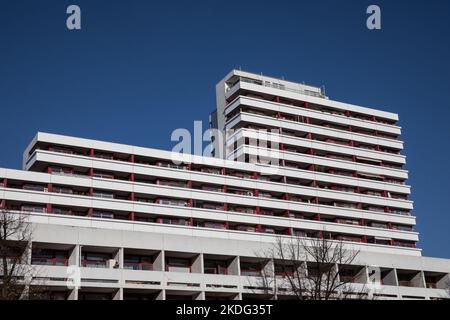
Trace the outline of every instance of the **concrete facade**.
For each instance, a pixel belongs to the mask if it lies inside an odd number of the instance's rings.
[[[346,247],[361,251],[355,264],[361,269],[355,288],[369,282],[369,271],[374,267],[381,272],[381,284],[370,294],[383,299],[442,299],[449,298],[450,260],[423,257],[417,245],[420,237],[414,229],[417,220],[411,213],[413,202],[409,200],[408,171],[403,168],[406,162],[396,114],[330,100],[319,88],[234,70],[216,86],[217,110],[211,116],[211,126],[223,131],[234,130],[223,142],[216,139],[214,157],[176,154],[166,151],[38,132],[23,154],[23,170],[0,169],[0,207],[9,211],[26,213],[34,227],[31,261],[37,270],[36,278],[43,280],[51,289],[50,299],[227,299],[274,298],[260,288],[258,274],[270,261],[260,255],[270,249],[278,238],[289,239],[296,236],[306,238],[326,237],[333,241],[343,241]],[[258,156],[275,150],[277,166],[258,163]],[[80,271],[81,288],[67,288],[67,282],[73,272]],[[260,135],[260,129],[276,129],[275,133]],[[173,159],[182,160],[182,164],[174,164]]]

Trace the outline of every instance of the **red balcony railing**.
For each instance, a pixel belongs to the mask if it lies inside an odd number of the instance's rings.
[[[137,270],[149,270],[149,271],[153,270],[153,265],[152,263],[144,262],[124,262],[124,269]]]
[[[98,268],[107,268],[107,260],[83,260],[82,259],[81,264],[83,267]]]
[[[52,258],[36,257],[32,257],[32,261],[31,263],[35,265],[40,265],[59,266],[67,266],[68,264],[68,259],[66,258]]]

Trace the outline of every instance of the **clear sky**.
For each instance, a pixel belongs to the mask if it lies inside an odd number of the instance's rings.
[[[450,258],[450,167],[449,163],[450,113],[450,1],[367,1],[363,0],[269,1],[210,1],[66,0],[2,0],[0,8],[0,167],[19,168],[23,149],[37,130],[171,150],[170,134],[176,128],[193,129],[193,120],[203,120],[206,126],[209,112],[215,108],[215,84],[232,69],[236,68],[315,85],[325,85],[327,93],[332,99],[399,113],[412,192],[423,254]],[[82,13],[82,31],[68,31],[66,27],[66,7],[71,4],[80,5]],[[366,27],[366,8],[371,4],[380,5],[382,14],[382,31],[369,31]]]

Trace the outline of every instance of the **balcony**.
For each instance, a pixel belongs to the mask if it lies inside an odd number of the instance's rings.
[[[435,272],[424,271],[425,283],[426,288],[437,289],[447,289],[450,282],[450,278],[447,274],[443,273]]]
[[[358,225],[360,224],[358,220],[344,219],[336,219],[335,222],[341,224],[354,225]]]
[[[227,229],[226,224],[221,222],[218,222],[206,221],[201,223],[198,225],[205,228],[220,229],[224,230]]]
[[[253,177],[253,175],[252,174],[248,172],[244,172],[232,170],[227,170],[226,173],[227,176],[229,176],[244,179],[252,179]]]
[[[273,216],[275,215],[273,210],[263,209],[261,209],[260,212],[261,215],[269,216]]]
[[[66,258],[53,258],[34,256],[36,257],[32,257],[31,264],[33,265],[37,265],[56,266],[67,266],[68,264],[68,259]]]
[[[166,263],[165,267],[165,271],[170,272],[187,273],[191,273],[192,271],[192,261],[190,258],[178,257],[174,257],[166,256],[166,260],[165,258]]]
[[[227,191],[229,193],[238,195],[247,196],[254,196],[253,191],[244,189],[242,189],[228,188]]]
[[[59,247],[58,249],[53,246],[49,244],[37,243],[33,243],[31,259],[31,264],[34,265],[57,266],[67,266],[68,264],[70,253],[70,249],[64,249],[67,247]]]
[[[212,192],[222,192],[223,190],[224,189],[220,186],[208,185],[203,185],[199,188],[202,190]]]
[[[114,158],[113,154],[107,153],[105,153],[95,152],[93,156],[93,157],[101,159],[112,160],[114,160]]]
[[[340,241],[357,242],[363,242],[361,237],[346,235],[338,235],[334,237],[336,240]]]
[[[255,209],[250,207],[234,206],[230,206],[229,211],[235,211],[235,212],[251,214],[255,214]]]
[[[412,232],[413,231],[413,227],[412,226],[404,225],[392,225],[392,229],[397,230]]]
[[[415,242],[410,242],[404,241],[394,240],[392,244],[394,246],[409,248],[416,248],[416,246]]]
[[[170,162],[158,162],[157,161],[156,166],[168,168],[183,170],[188,170],[189,168],[189,166],[185,164],[182,164],[178,165]]]
[[[367,240],[368,243],[370,243],[382,245],[391,245],[392,240],[390,239],[392,238],[378,237],[369,237]]]
[[[52,192],[56,193],[65,194],[74,194],[74,190],[68,187],[53,186],[52,188]]]
[[[27,212],[42,213],[46,213],[47,211],[46,207],[44,206],[26,205],[22,205],[20,208],[21,211]]]
[[[162,254],[160,251],[152,250],[148,250],[128,248],[124,248],[123,255],[123,269],[130,270],[147,271],[151,271],[155,270],[162,271]]]
[[[110,173],[102,172],[94,172],[92,176],[96,178],[107,179],[115,179],[115,178],[114,174]]]
[[[114,219],[115,217],[114,213],[105,211],[93,211],[92,216],[92,217],[97,218]]]
[[[89,268],[119,268],[118,255],[118,249],[110,248],[103,248],[99,249],[94,247],[83,247],[81,254],[81,266]]]
[[[371,206],[367,206],[363,209],[365,210],[377,212],[385,212],[384,208],[383,207]]]
[[[74,151],[73,149],[65,147],[56,146],[52,146],[48,148],[49,151],[54,152],[62,153],[67,154],[81,154],[79,153]]]
[[[228,269],[230,265],[231,260],[229,258],[225,257],[221,258],[220,256],[206,255],[204,257],[204,273],[206,274],[210,274],[225,275],[229,274]]]
[[[55,207],[53,207],[52,212],[53,214],[66,215],[73,215],[73,212],[71,208]]]
[[[406,216],[410,216],[411,215],[409,211],[407,211],[399,209],[393,209],[391,208],[389,212],[393,214],[397,214]]]
[[[264,266],[267,262],[266,260],[255,258],[246,258],[242,257],[240,261],[240,266],[241,276],[253,276],[257,277],[261,276],[263,272]]]
[[[368,191],[363,191],[362,193],[367,195],[374,196],[382,196],[383,193],[379,191],[366,190]]]
[[[186,200],[167,199],[166,199],[159,199],[154,203],[166,205],[177,206],[187,207],[188,205],[188,201]]]
[[[251,232],[256,232],[256,228],[255,226],[247,225],[238,225],[233,228],[238,231]]]
[[[356,203],[350,203],[338,202],[334,202],[332,205],[336,206],[334,207],[346,208],[353,209],[357,209],[358,207]]]
[[[193,206],[197,207],[212,210],[224,210],[224,205],[220,205],[215,203],[198,203],[198,201],[195,201],[195,205]]]
[[[93,260],[83,259],[85,260],[81,260],[81,265],[82,267],[95,268],[107,268],[108,266],[108,261],[110,260],[105,260],[101,259],[97,260]]]
[[[371,222],[367,225],[374,228],[376,228],[387,229],[388,227],[386,223],[372,222]]]
[[[340,264],[338,267],[338,272],[340,281],[346,283],[367,283],[366,270],[364,266],[350,265],[346,265]]]
[[[125,257],[124,265],[124,269],[135,270],[145,270],[149,271],[153,270],[153,264],[148,262],[132,262],[126,258]]]
[[[200,172],[212,174],[216,174],[219,175],[221,174],[221,170],[218,168],[202,167],[200,170]]]
[[[263,233],[272,234],[277,234],[277,230],[276,232],[275,228],[267,227],[261,227],[259,230],[259,232]]]
[[[422,288],[425,286],[425,282],[423,278],[423,274],[419,271],[413,270],[396,269],[397,274],[398,284],[399,286],[410,287],[417,287]]]
[[[102,191],[95,191],[95,189],[92,195],[94,197],[109,199],[114,199],[115,197],[113,193],[112,192]]]
[[[349,145],[349,141],[343,140],[341,140],[328,138],[323,141],[329,143],[333,144],[337,144],[340,145],[347,146]]]
[[[157,218],[157,223],[168,224],[172,225],[189,226],[191,225],[189,219],[178,218],[164,217],[160,217],[162,218]]]
[[[156,182],[157,185],[160,185],[174,187],[185,188],[188,186],[186,182],[182,181],[168,180],[162,180],[158,179]]]
[[[28,184],[24,184],[22,188],[24,190],[35,191],[42,192],[46,192],[48,191],[47,187],[42,185]]]

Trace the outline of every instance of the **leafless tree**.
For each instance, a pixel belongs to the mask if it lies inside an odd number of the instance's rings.
[[[368,296],[368,291],[363,281],[358,281],[359,274],[344,274],[337,266],[351,266],[355,264],[360,251],[346,249],[342,241],[329,240],[325,237],[317,238],[308,238],[294,237],[290,239],[278,238],[272,248],[260,256],[270,257],[271,262],[262,270],[260,279],[261,283],[260,288],[264,288],[266,294],[271,294],[274,299],[284,296],[300,300],[337,300],[354,298],[362,299]],[[356,287],[354,282],[360,282]]]
[[[32,286],[33,276],[34,271],[28,258],[31,250],[32,229],[28,220],[28,216],[22,213],[11,212],[2,208],[0,212],[0,300],[13,300],[34,298],[43,292],[43,285],[40,288]]]

